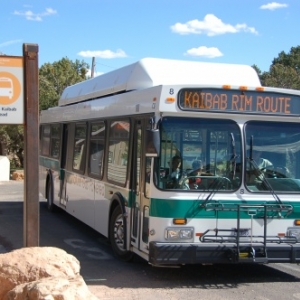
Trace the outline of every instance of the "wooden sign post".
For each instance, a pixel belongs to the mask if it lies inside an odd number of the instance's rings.
[[[24,205],[24,218],[23,222],[24,236],[24,246],[26,247],[39,246],[39,229],[40,225],[39,220],[39,92],[38,55],[38,45],[28,44],[23,44],[24,70],[24,134],[24,155],[25,153],[24,162],[25,162],[24,169],[25,190]]]
[[[38,46],[35,44],[23,44],[23,56],[19,57],[15,56],[0,56],[0,124],[24,124],[24,182],[23,229],[24,247],[39,246],[39,159],[39,91],[38,87],[39,83],[38,78]]]

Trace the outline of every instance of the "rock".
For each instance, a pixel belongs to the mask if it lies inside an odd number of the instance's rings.
[[[97,300],[98,298],[91,294],[86,285],[83,279],[80,275],[75,276],[77,277],[70,279],[62,278],[56,277],[58,278],[47,278],[32,282],[16,286],[16,287],[7,293],[3,300],[22,300],[26,299],[31,300],[91,300]]]
[[[20,181],[24,180],[24,173],[19,171],[14,171],[16,172],[13,172],[11,176],[12,180]]]
[[[90,293],[83,279],[79,274],[80,268],[79,261],[73,256],[61,249],[50,247],[32,247],[19,249],[8,253],[0,254],[0,299],[31,299],[57,299],[61,300],[66,299],[70,300],[74,299],[98,299]]]

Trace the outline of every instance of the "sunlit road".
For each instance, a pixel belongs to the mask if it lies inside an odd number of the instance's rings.
[[[47,212],[45,203],[41,198],[40,207],[40,246],[51,246],[60,248],[75,256],[81,263],[81,273],[91,291],[101,299],[178,299],[207,299],[211,300],[230,299],[258,299],[262,300],[291,299],[300,299],[300,266],[291,264],[257,265],[223,265],[205,266],[199,265],[168,269],[162,268],[153,268],[141,259],[136,257],[131,263],[120,262],[112,255],[110,246],[104,237],[59,209],[55,214]],[[0,182],[0,254],[23,246],[23,182]]]

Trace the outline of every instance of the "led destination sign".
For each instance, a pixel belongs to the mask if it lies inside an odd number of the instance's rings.
[[[300,96],[270,92],[233,90],[207,89],[202,89],[188,88],[186,89],[182,89],[179,93],[179,107],[183,110],[189,110],[229,112],[266,114],[287,115],[300,115]]]

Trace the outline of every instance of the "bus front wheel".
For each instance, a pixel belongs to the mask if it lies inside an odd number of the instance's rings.
[[[125,227],[124,220],[122,212],[120,206],[117,206],[114,210],[111,217],[110,224],[110,240],[113,251],[116,256],[120,259],[124,261],[130,261],[133,257],[133,253],[125,249],[125,237],[124,239]]]
[[[54,208],[53,197],[53,190],[50,178],[47,182],[47,192],[46,196],[47,202],[47,209],[52,212],[53,212],[55,207]]]

